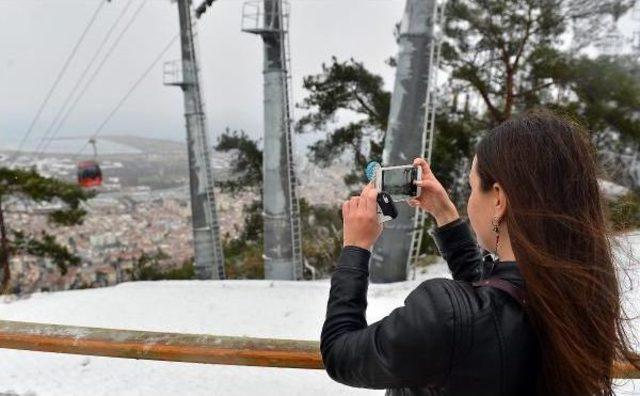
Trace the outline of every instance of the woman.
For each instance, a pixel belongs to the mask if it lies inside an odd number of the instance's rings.
[[[382,230],[376,218],[376,189],[370,185],[343,205],[344,246],[332,279],[326,317],[321,336],[321,351],[327,373],[335,380],[352,386],[388,389],[387,395],[613,395],[611,369],[614,359],[627,360],[638,366],[638,357],[630,350],[622,324],[619,288],[613,261],[604,203],[598,190],[595,154],[585,131],[576,125],[542,110],[507,122],[490,131],[477,145],[469,180],[471,192],[467,206],[468,219],[478,242],[424,159],[415,159],[414,164],[422,167],[421,195],[408,203],[430,212],[437,224],[433,236],[452,273],[453,279],[428,279],[411,292],[402,306],[381,320],[368,326],[365,318],[369,252]],[[499,257],[495,262],[484,260],[478,245]]]

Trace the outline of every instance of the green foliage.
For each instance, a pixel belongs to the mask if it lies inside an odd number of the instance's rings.
[[[635,2],[624,0],[560,0],[538,1],[518,0],[514,1],[494,0],[479,2],[452,0],[447,2],[445,36],[443,51],[444,63],[451,71],[448,87],[452,94],[452,110],[438,124],[437,135],[446,136],[461,129],[460,113],[464,114],[471,133],[481,137],[484,132],[515,114],[540,106],[548,107],[573,118],[588,128],[598,149],[607,151],[607,159],[628,152],[636,152],[640,147],[640,121],[637,116],[640,102],[639,65],[636,59],[629,57],[601,57],[594,59],[576,56],[577,50],[601,37],[612,21],[628,10]],[[486,111],[476,114],[469,112],[467,102],[463,110],[458,110],[457,97],[462,92],[480,98]],[[574,43],[569,50],[561,47],[561,37],[569,25],[574,27]],[[438,139],[434,155],[440,155],[440,150],[446,151],[447,142]],[[454,168],[451,161],[445,165],[458,178],[461,163]],[[461,205],[466,199],[458,193],[455,202]],[[438,165],[438,159],[433,159],[434,167]]]
[[[180,267],[163,270],[160,268],[163,262],[170,258],[164,251],[160,250],[158,252],[150,254],[144,252],[136,261],[132,269],[128,271],[132,281],[145,281],[168,280],[184,280],[195,279],[195,273],[193,260],[185,261]]]
[[[264,279],[264,261],[262,257],[264,244],[263,231],[262,202],[257,200],[250,204],[243,206],[243,223],[240,234],[235,238],[231,238],[227,235],[223,241],[223,247],[225,258],[225,273],[228,279]],[[260,178],[260,185],[263,183]]]
[[[434,139],[434,149],[432,153],[431,167],[434,174],[449,193],[451,199],[461,211],[465,208],[469,191],[467,182],[468,172],[471,165],[471,160],[475,152],[474,142],[480,137],[480,133],[484,130],[484,124],[476,115],[466,111],[457,112],[451,108],[442,108],[436,116],[436,133]]]
[[[230,238],[228,234],[223,240],[223,247],[225,258],[225,273],[228,279],[264,279],[264,273],[262,253],[263,247],[263,231],[262,200],[260,199],[243,206],[243,222],[240,233],[236,238]],[[254,188],[258,188],[262,196],[262,181],[263,152],[259,149],[257,141],[253,140],[243,131],[230,131],[228,127],[215,146],[218,151],[234,152],[235,156],[233,162],[232,170],[234,175],[232,179],[218,183],[224,192],[229,192],[233,193]]]
[[[612,57],[602,56],[595,59],[584,57],[578,58],[573,60],[570,68],[573,72],[566,79],[566,85],[575,95],[575,99],[566,99],[562,102],[557,104],[558,108],[572,115],[595,134],[596,143],[603,140],[607,131],[613,130],[621,132],[621,141],[617,145],[623,145],[634,142],[640,143],[640,120],[637,116],[637,112],[640,107],[640,65],[634,57]],[[606,141],[606,147],[611,149],[612,142]]]
[[[300,107],[306,109],[315,109],[316,112],[308,114],[300,119],[297,127],[298,131],[303,132],[310,126],[315,130],[323,129],[334,120],[339,110],[348,110],[366,117],[364,126],[386,131],[390,98],[390,94],[383,90],[384,82],[382,78],[369,72],[363,64],[352,59],[344,62],[338,62],[337,58],[333,57],[329,66],[322,64],[322,71],[319,75],[303,77],[303,85],[311,94],[304,99]]]
[[[226,237],[223,241],[223,248],[225,256],[225,273],[228,279],[264,279],[264,272],[262,255],[263,243],[263,231],[262,200],[260,199],[243,206],[243,221],[240,234],[235,238]],[[258,146],[258,142],[252,139],[243,131],[230,131],[228,127],[215,147],[219,151],[234,152],[235,156],[232,164],[233,178],[218,184],[224,192],[229,192],[233,193],[257,187],[262,195],[262,181],[263,152]]]
[[[300,206],[303,236],[303,254],[308,264],[315,268],[318,272],[316,275],[320,277],[328,275],[334,268],[342,248],[342,219],[341,210],[339,206],[319,205],[311,205],[304,199],[300,199]],[[309,278],[312,275],[305,270],[305,277]]]
[[[186,280],[195,279],[195,271],[194,267],[193,260],[182,263],[181,267],[170,269],[161,273],[159,279],[174,280]]]
[[[11,245],[11,254],[26,254],[38,257],[46,257],[51,259],[54,264],[58,267],[63,275],[66,274],[69,265],[76,266],[81,263],[80,258],[74,255],[65,247],[57,243],[54,236],[42,231],[39,239],[26,235],[22,232],[13,230],[13,239]]]
[[[354,160],[354,170],[344,179],[348,185],[364,181],[362,170],[370,159],[381,160],[390,106],[390,93],[384,89],[384,82],[381,77],[368,71],[363,64],[352,59],[340,63],[334,56],[329,65],[323,64],[321,73],[304,77],[303,85],[309,94],[298,107],[309,111],[297,122],[296,129],[298,133],[322,131],[327,132],[327,138],[310,146],[312,161],[322,166],[327,166],[345,153],[350,153]],[[337,125],[339,113],[344,111],[349,113],[357,119],[342,125]]]
[[[593,59],[575,58],[573,52],[564,51],[559,44],[567,26],[574,26],[579,39],[590,38],[589,42],[598,37],[609,24],[608,15],[618,17],[633,5],[633,1],[607,0],[603,1],[589,0],[512,1],[496,0],[479,2],[452,0],[447,3],[443,64],[452,71],[446,88],[440,95],[442,104],[437,116],[435,149],[433,153],[432,165],[437,176],[454,195],[454,200],[458,205],[465,202],[465,186],[454,186],[454,181],[468,176],[465,172],[474,153],[473,143],[489,128],[517,113],[539,106],[547,106],[571,115],[592,130],[597,144],[613,130],[621,134],[618,151],[631,147],[629,143],[639,142],[640,122],[636,116],[640,97],[639,81],[640,67],[636,59],[618,57]],[[330,135],[323,141],[317,143],[318,147],[329,149],[338,146],[359,145],[358,137],[339,129],[340,137]],[[469,110],[469,98],[478,97],[486,110]],[[465,93],[465,105],[459,109],[458,98]],[[357,182],[360,178],[352,178],[350,182]],[[360,171],[361,163],[355,166]]]
[[[9,254],[26,254],[50,258],[57,266],[64,275],[67,271],[69,265],[74,266],[80,264],[80,258],[70,253],[67,248],[57,243],[52,235],[42,232],[40,236],[28,235],[21,231],[11,230],[5,219],[2,205],[4,197],[11,197],[38,202],[62,202],[66,207],[48,213],[48,219],[51,224],[61,226],[68,226],[81,224],[86,214],[85,210],[80,207],[81,203],[93,197],[94,193],[83,189],[74,184],[42,176],[37,173],[35,169],[28,170],[0,168],[0,217],[2,221],[0,225],[2,246],[0,246],[0,256],[2,268],[2,293],[8,292],[11,276],[9,264]]]
[[[463,0],[447,1],[445,35],[442,51],[444,64],[452,69],[451,79],[454,89],[461,90],[471,89],[481,97],[487,109],[487,126],[493,126],[507,119],[511,116],[518,101],[524,97],[523,92],[536,94],[546,86],[527,78],[539,55],[552,50],[554,44],[565,29],[559,1],[515,1],[493,0],[478,2],[471,2]],[[516,79],[520,80],[520,84],[516,84]],[[548,76],[540,76],[540,80]]]
[[[302,227],[302,246],[304,259],[318,271],[317,276],[327,275],[332,269],[336,262],[342,246],[342,223],[340,210],[337,206],[333,207],[324,205],[310,205],[305,199],[300,199],[300,206]],[[243,207],[244,221],[240,234],[235,238],[226,237],[223,242],[225,257],[225,273],[229,279],[264,279],[263,243],[263,220],[261,212],[262,208],[260,201],[255,201],[249,205]],[[309,280],[313,274],[305,267],[304,277]]]
[[[616,231],[627,231],[640,228],[640,190],[629,192],[617,200],[609,202],[609,214],[613,229]]]
[[[11,196],[24,198],[38,202],[51,202],[55,200],[59,200],[66,204],[67,209],[57,210],[49,214],[49,219],[52,223],[60,225],[72,225],[81,224],[83,218],[86,212],[79,207],[81,202],[88,200],[96,194],[91,191],[85,190],[74,184],[55,179],[44,177],[38,174],[35,169],[28,170],[0,168],[0,197],[7,196]]]
[[[639,121],[636,115],[640,98],[638,87],[639,66],[636,60],[615,58],[593,60],[575,57],[576,51],[601,36],[610,24],[633,6],[633,0],[490,0],[486,1],[448,0],[446,7],[445,37],[442,49],[443,66],[449,70],[449,80],[438,96],[441,103],[437,114],[435,141],[431,164],[436,177],[441,181],[458,208],[463,212],[469,192],[466,182],[475,148],[474,144],[487,130],[516,114],[538,106],[547,106],[571,115],[593,129],[596,139],[612,131],[620,132],[621,142],[638,141]],[[306,77],[303,82],[308,95],[299,107],[309,111],[298,123],[298,131],[324,131],[327,136],[312,147],[311,160],[325,167],[345,152],[353,155],[354,168],[344,179],[348,185],[364,181],[362,169],[367,160],[382,157],[391,95],[384,90],[381,77],[371,73],[360,63],[353,60],[342,63],[333,58],[328,66],[323,64],[321,73]],[[561,47],[561,39],[570,25],[574,29],[575,41],[570,51]],[[338,115],[344,111],[357,115],[356,120],[341,124]],[[430,238],[426,236],[423,242],[424,251],[437,252]],[[470,106],[477,97],[483,106]],[[464,97],[464,104],[459,103],[460,96]]]
[[[259,244],[263,243],[263,231],[264,223],[262,213],[262,201],[253,201],[252,203],[243,207],[243,212],[245,213],[244,224],[241,236],[244,239],[252,243]]]
[[[222,240],[225,257],[225,275],[231,279],[264,279],[263,239],[264,225],[262,210],[262,199],[243,206],[243,220],[238,237],[232,238],[228,235]],[[341,215],[338,207],[316,206],[309,205],[307,201],[300,199],[300,206],[302,226],[303,254],[308,263],[319,271],[319,275],[327,273],[334,264],[340,251],[342,234]],[[228,129],[221,137],[216,149],[224,151],[235,150],[234,172],[239,175],[238,181],[228,181],[223,187],[228,193],[256,186],[262,191],[262,152],[254,141],[243,132],[230,133]],[[311,273],[305,268],[304,276],[310,279]]]
[[[225,254],[225,273],[228,279],[264,279],[264,261],[262,257],[263,249],[263,243],[248,243],[240,238],[228,239],[223,243]]]
[[[323,65],[323,73],[306,77],[304,86],[310,92],[300,107],[311,111],[298,122],[297,128],[299,132],[318,130],[327,132],[327,137],[311,146],[310,159],[320,166],[328,166],[345,152],[351,152],[354,158],[354,167],[343,179],[348,186],[366,182],[363,170],[369,160],[381,160],[390,102],[390,93],[384,90],[381,77],[368,72],[362,64],[353,60],[346,62],[339,62],[333,57],[331,66]],[[473,152],[472,139],[487,126],[469,113],[450,108],[440,110],[437,119],[438,132],[435,136],[435,147],[439,148],[434,151],[432,160],[434,173],[442,182],[444,186],[456,193],[454,182],[460,175],[460,159],[471,157]],[[337,113],[346,110],[361,116],[361,120],[349,122],[345,125],[336,127]],[[376,103],[375,111],[371,111],[366,107],[361,105],[360,97],[369,98],[365,103]]]
[[[574,50],[580,47],[583,39],[589,44],[600,35],[612,20],[604,17],[611,15],[618,17],[632,6],[634,2],[623,0],[546,0],[540,1],[518,0],[513,1],[493,0],[478,2],[463,0],[447,1],[445,35],[442,52],[445,65],[452,69],[451,81],[453,90],[463,91],[471,89],[480,97],[487,108],[488,126],[493,126],[507,119],[513,114],[541,103],[544,96],[550,93],[552,87],[573,75],[571,61],[574,52],[563,52],[560,48],[561,37],[569,26],[575,26]]]
[[[229,180],[217,183],[224,191],[235,192],[262,185],[262,150],[258,149],[258,144],[242,131],[236,131],[230,132],[228,127],[220,137],[218,143],[215,147],[216,150],[225,152],[234,151],[235,155],[232,165],[233,177]]]
[[[571,115],[593,131],[596,144],[612,130],[620,133],[624,141],[639,141],[640,123],[635,115],[640,97],[637,60],[623,57],[600,57],[596,59],[575,56],[576,52],[583,44],[589,44],[602,35],[604,29],[633,5],[633,0],[582,0],[514,1],[494,0],[479,2],[452,0],[447,3],[446,39],[443,45],[444,64],[452,69],[450,85],[453,92],[472,92],[482,100],[487,109],[486,114],[479,114],[478,121],[484,121],[487,129],[507,119],[512,115],[539,106],[547,106]],[[568,51],[560,47],[561,37],[569,26],[575,26],[573,48]]]
[[[63,226],[69,226],[78,225],[82,223],[84,218],[86,214],[86,210],[79,208],[68,208],[63,210],[56,210],[52,212],[48,215],[50,222]]]

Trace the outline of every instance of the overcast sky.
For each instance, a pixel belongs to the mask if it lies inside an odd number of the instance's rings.
[[[38,108],[98,4],[98,0],[0,0],[0,147],[14,147],[25,133]],[[398,51],[393,34],[394,24],[400,20],[405,0],[291,0],[291,18],[290,35],[295,101],[299,102],[304,95],[301,86],[302,76],[319,72],[322,62],[328,62],[333,54],[340,59],[354,58],[363,62],[371,70],[384,76],[388,90],[392,87],[394,70],[383,62]],[[199,37],[203,85],[210,131],[216,136],[227,126],[259,136],[262,132],[262,43],[259,37],[240,31],[243,0],[218,0],[199,21]],[[178,30],[177,6],[169,0],[147,0],[139,15],[60,132],[59,136],[92,135],[112,109]],[[163,86],[161,61],[140,85],[104,129],[103,134],[131,134],[183,140],[185,135],[181,92],[179,88]],[[106,33],[126,5],[127,0],[113,0],[105,5],[40,118],[25,148],[35,147]],[[143,0],[131,0],[133,4],[109,41],[107,49]],[[179,59],[179,44],[177,40],[163,60]]]
[[[0,0],[0,148],[15,148],[25,134],[41,103],[101,0]],[[117,103],[178,31],[177,5],[169,0],[112,0],[105,4],[31,133],[25,149],[35,148],[100,43],[129,1],[130,5],[88,76],[93,74],[95,68],[140,5],[144,4],[135,22],[127,31],[57,136],[90,136],[97,130]],[[303,76],[320,72],[322,64],[335,55],[341,60],[352,58],[364,62],[367,68],[384,77],[387,89],[391,90],[395,71],[384,62],[388,57],[396,55],[397,47],[393,34],[394,26],[401,18],[405,0],[291,0],[290,34],[295,102],[300,102],[304,95],[301,85]],[[262,136],[262,43],[259,37],[240,31],[244,0],[218,0],[198,22],[203,88],[207,106],[209,129],[214,139],[227,127],[244,130],[254,137]],[[179,88],[162,85],[162,62],[180,58],[177,40],[167,53],[102,130],[101,134],[124,134],[185,140],[182,94]],[[628,14],[619,23],[620,30],[629,37],[637,30],[640,16],[637,21]],[[50,148],[57,150],[68,149],[74,153],[83,142],[56,141]],[[307,144],[310,138],[298,139],[299,143]]]

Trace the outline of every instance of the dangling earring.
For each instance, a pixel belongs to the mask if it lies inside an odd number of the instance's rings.
[[[494,217],[492,221],[493,231],[496,235],[496,245],[494,254],[498,259],[499,262],[498,252],[499,238],[499,227],[500,221],[501,220],[496,217]]]

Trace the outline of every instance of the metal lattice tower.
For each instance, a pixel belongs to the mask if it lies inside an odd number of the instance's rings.
[[[296,191],[297,183],[293,152],[290,58],[288,27],[289,17],[289,3],[282,0],[247,1],[243,7],[242,30],[249,33],[260,35],[264,45],[264,116],[265,122],[263,168],[263,202],[265,279],[290,279],[299,280],[303,278],[303,261],[301,243],[300,209]]]
[[[211,148],[209,144],[206,124],[205,105],[199,82],[198,49],[196,28],[192,12],[191,0],[177,0],[179,15],[182,60],[167,62],[164,66],[164,85],[179,86],[183,92],[186,123],[192,217],[194,241],[196,277],[200,279],[225,279],[224,260],[214,190],[214,178],[211,161]]]
[[[437,73],[439,68],[442,43],[444,16],[446,2],[443,2],[438,9],[437,3],[433,4],[435,8],[434,13],[432,43],[430,47],[429,62],[429,77],[427,88],[425,103],[424,127],[422,136],[421,151],[425,155],[427,162],[431,165],[435,127],[436,112],[437,108],[436,103]],[[419,256],[424,230],[424,226],[427,215],[425,211],[416,207],[414,219],[414,229],[412,236],[411,247],[407,261],[407,274],[410,270],[412,274],[412,279],[415,279],[415,269]]]
[[[405,165],[411,163],[415,157],[424,156],[424,141],[422,147],[415,143],[425,139],[425,125],[431,125],[432,119],[430,113],[433,106],[429,101],[424,109],[428,91],[433,85],[434,31],[437,9],[436,0],[406,0],[405,10],[399,30],[396,74],[382,161],[383,166]],[[374,247],[370,265],[370,280],[375,283],[385,283],[403,281],[408,278],[407,262],[409,257],[416,228],[415,210],[406,204],[402,204],[397,206],[399,214],[393,222],[386,223],[382,234]]]

